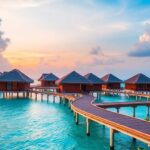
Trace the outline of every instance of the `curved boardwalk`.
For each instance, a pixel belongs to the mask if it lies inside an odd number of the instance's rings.
[[[110,149],[114,149],[114,145],[113,141],[114,135],[114,131],[118,131],[137,139],[142,141],[148,144],[150,144],[150,122],[127,116],[109,111],[104,109],[105,108],[97,107],[96,105],[92,104],[92,102],[94,99],[92,96],[88,95],[84,95],[84,96],[73,102],[72,101],[71,107],[74,112],[75,110],[76,116],[76,118],[78,114],[85,116],[87,118],[87,129],[89,126],[89,122],[88,120],[92,120],[99,123],[108,126],[106,127],[110,127]],[[88,128],[87,130],[89,130]]]

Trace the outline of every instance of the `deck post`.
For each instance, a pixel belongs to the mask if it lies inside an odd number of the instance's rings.
[[[35,93],[35,100],[37,100],[37,93]]]
[[[49,94],[47,94],[47,103],[49,100]]]
[[[26,94],[26,98],[29,98],[29,91],[27,91]]]
[[[147,115],[147,120],[149,120],[149,106],[147,106],[147,114],[146,117]]]
[[[68,108],[71,108],[71,105],[69,99],[68,102]]]
[[[134,105],[133,110],[133,117],[137,116],[136,115],[136,107]]]
[[[119,113],[120,107],[115,108],[117,109],[117,113]]]
[[[5,92],[3,92],[3,99],[5,99]]]
[[[79,123],[79,118],[78,113],[75,112],[75,122],[77,126]]]
[[[114,129],[110,128],[110,150],[114,150]]]
[[[65,104],[66,99],[64,97],[63,102],[64,106]]]
[[[25,98],[25,92],[23,92],[23,98]]]
[[[43,101],[43,94],[41,94],[41,101]]]
[[[138,100],[138,96],[136,96],[136,102]]]
[[[55,103],[55,96],[53,96],[53,103]]]
[[[86,119],[86,132],[87,136],[90,136],[90,121],[87,117]]]
[[[74,119],[76,116],[76,112],[74,110],[73,113]]]
[[[6,93],[6,99],[7,97],[7,91]]]
[[[32,98],[32,92],[30,92],[30,98]]]

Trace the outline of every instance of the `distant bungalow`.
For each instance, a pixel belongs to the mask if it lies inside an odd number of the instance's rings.
[[[55,81],[56,83],[56,80],[60,79],[55,75],[52,73],[48,73],[50,74],[42,74],[42,75],[39,79],[40,83],[41,81],[41,86],[44,87],[49,87],[56,86]]]
[[[93,91],[94,92],[103,90],[102,89],[102,84],[104,84],[104,81],[102,80],[98,77],[92,73],[89,73],[84,76],[84,77],[89,80],[91,84],[88,84],[86,87],[86,89],[88,92]]]
[[[30,86],[30,83],[33,83],[33,80],[20,71],[16,69],[12,70],[13,71],[3,73],[0,77],[0,91],[4,91],[8,92],[6,91],[10,92],[10,91],[12,92],[25,91],[29,90]]]
[[[68,74],[60,79],[56,81],[56,85],[57,84],[59,88],[59,92],[74,93],[87,92],[86,90],[86,86],[91,83],[90,82],[89,80],[88,80],[84,77],[75,71],[72,71],[72,72]]]
[[[114,90],[112,89],[117,90],[121,89],[121,83],[124,82],[112,74],[108,74],[106,75],[101,78],[101,79],[106,83],[102,85],[102,89],[105,90]]]
[[[132,77],[125,81],[125,88],[126,90],[137,91],[150,91],[150,78],[141,73],[138,74]]]

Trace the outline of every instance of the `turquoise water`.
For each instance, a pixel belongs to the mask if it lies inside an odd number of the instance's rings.
[[[85,119],[80,116],[79,126],[74,123],[73,114],[67,106],[62,104],[60,105],[57,101],[54,105],[52,102],[52,97],[48,104],[46,100],[42,102],[38,101],[24,99],[20,100],[15,99],[9,100],[0,99],[0,150],[94,150],[109,150],[109,130],[108,128],[93,122],[91,124],[91,136],[87,137],[85,133],[86,131]],[[139,141],[133,144],[132,138],[117,132],[115,136],[115,150],[136,150],[138,146],[148,149],[147,145]],[[125,97],[121,96],[112,96],[114,97],[107,96],[103,96],[101,101],[107,102],[112,101],[130,101],[134,100],[133,98],[129,99]],[[136,112],[137,118],[145,118],[146,111],[144,107],[138,107]],[[132,115],[132,109],[128,108],[122,108],[121,113]],[[111,109],[115,112],[116,110]]]

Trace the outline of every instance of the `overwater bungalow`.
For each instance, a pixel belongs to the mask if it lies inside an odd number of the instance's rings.
[[[59,79],[57,76],[52,73],[48,73],[50,74],[42,74],[42,75],[39,79],[40,82],[42,87],[55,87],[56,86],[55,82]]]
[[[120,90],[121,88],[121,84],[123,81],[117,77],[112,74],[108,74],[106,75],[101,78],[101,79],[106,83],[102,85],[102,89],[105,90]]]
[[[89,83],[90,85],[90,81],[88,80],[84,77],[75,71],[72,71],[72,72],[68,74],[60,79],[56,81],[56,85],[57,84],[59,88],[59,92],[75,93],[86,92],[88,91],[86,91],[86,87]]]
[[[137,91],[150,91],[150,78],[145,75],[141,73],[140,73],[136,75],[135,75],[127,80],[125,82],[125,88],[126,90]]]
[[[102,90],[102,84],[104,84],[104,81],[92,73],[89,73],[84,76],[84,77],[89,80],[91,84],[89,84],[86,86],[86,90],[89,92],[94,91],[92,92],[96,92],[97,90],[97,92]]]
[[[33,82],[33,80],[20,71],[16,69],[13,70],[9,72],[3,73],[0,77],[0,91],[11,92],[16,92],[25,91],[29,90],[31,82],[32,84]]]

